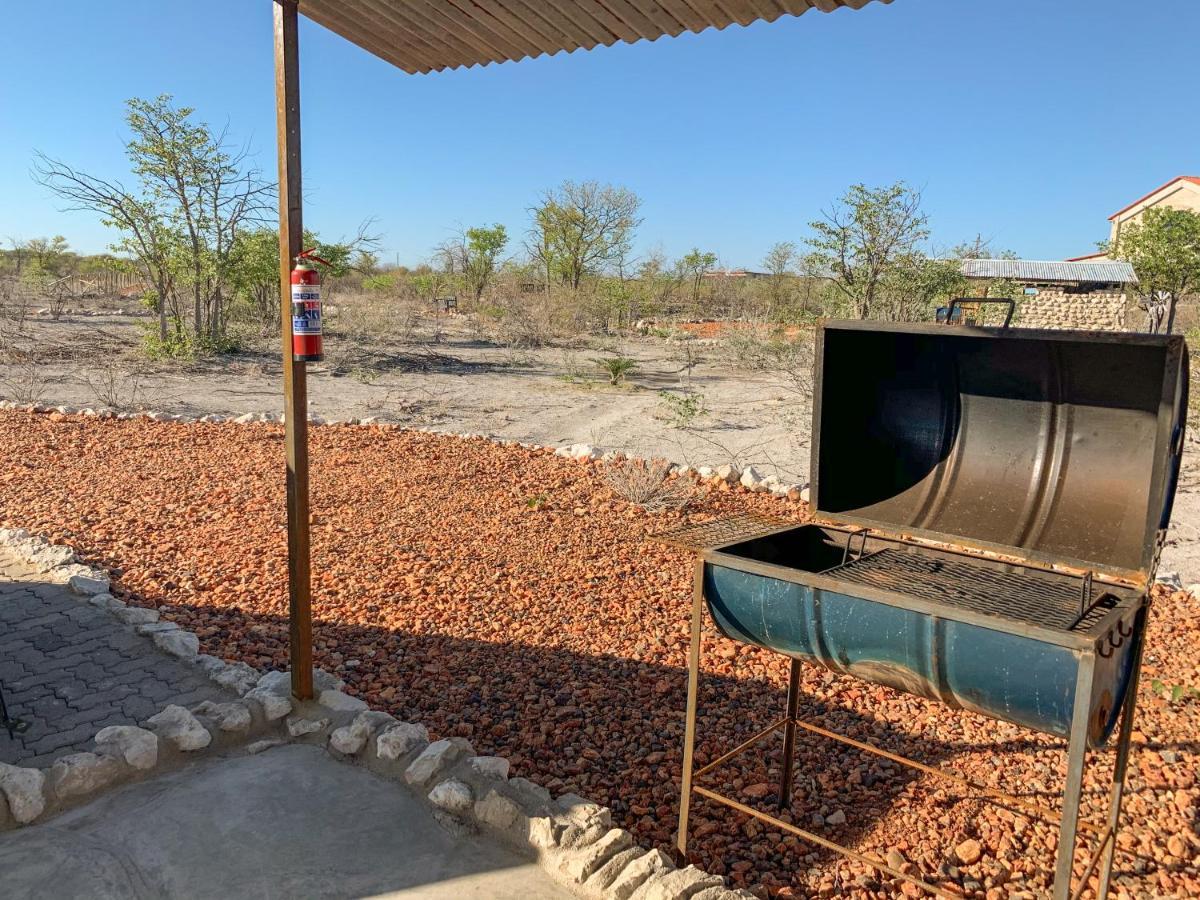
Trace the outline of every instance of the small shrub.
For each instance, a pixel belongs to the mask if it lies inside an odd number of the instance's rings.
[[[3,385],[11,399],[20,404],[38,404],[45,396],[47,384],[36,356],[32,351],[18,350],[14,348],[10,353],[10,370],[7,378],[3,381]]]
[[[686,478],[669,478],[670,463],[663,460],[650,460],[623,459],[608,465],[603,472],[605,483],[617,496],[650,512],[669,510],[682,510],[692,503],[695,498],[694,485]]]
[[[120,411],[140,408],[145,405],[141,382],[141,372],[125,369],[113,361],[93,372],[90,372],[84,376],[99,406]]]
[[[681,395],[664,390],[659,392],[660,401],[664,405],[668,419],[673,427],[684,429],[694,424],[696,420],[707,414],[704,395],[699,393]]]
[[[624,357],[617,356],[615,357],[595,358],[591,360],[608,376],[610,384],[615,386],[623,382],[626,376],[637,369],[637,364],[636,360]]]

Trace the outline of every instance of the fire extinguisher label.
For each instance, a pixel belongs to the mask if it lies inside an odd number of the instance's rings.
[[[292,296],[293,335],[321,335],[321,314],[319,289],[315,286],[309,285],[292,285]]]

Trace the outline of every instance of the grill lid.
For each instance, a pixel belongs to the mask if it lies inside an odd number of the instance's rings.
[[[811,479],[814,512],[820,520],[859,525],[996,551],[1027,560],[1074,566],[1145,584],[1156,566],[1160,535],[1168,523],[1177,480],[1187,402],[1187,350],[1181,336],[1044,331],[836,321],[817,329]]]

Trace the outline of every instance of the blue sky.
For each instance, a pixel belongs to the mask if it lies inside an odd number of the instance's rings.
[[[307,21],[301,27],[306,224],[335,239],[375,215],[388,261],[417,262],[458,226],[497,221],[521,236],[538,193],[564,179],[599,179],[629,186],[644,199],[639,249],[659,246],[672,256],[696,246],[716,252],[725,265],[754,267],[775,240],[802,240],[812,219],[851,183],[884,184],[902,178],[923,190],[936,244],[944,246],[980,234],[1029,258],[1058,258],[1090,252],[1107,233],[1106,216],[1177,174],[1200,174],[1200,120],[1195,103],[1200,67],[1195,50],[1200,14],[1198,0],[897,0],[855,11],[787,17],[774,23],[434,75],[409,76]],[[270,0],[113,0],[62,0],[52,5],[9,3],[0,73],[0,238],[63,234],[81,251],[101,251],[112,238],[92,215],[60,212],[60,203],[28,178],[35,148],[103,176],[123,175],[123,101],[167,92],[252,146],[262,167],[273,177],[273,87]]]

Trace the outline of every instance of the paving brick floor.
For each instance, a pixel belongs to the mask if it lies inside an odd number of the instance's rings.
[[[0,728],[0,762],[45,767],[62,754],[93,748],[92,739],[98,729],[115,724],[139,724],[171,701],[188,707],[206,699],[229,700],[234,696],[211,682],[193,666],[161,652],[149,638],[139,635],[107,612],[82,601],[63,586],[48,582],[5,548],[0,548],[0,682],[10,714],[29,722],[28,730],[12,739]]]

